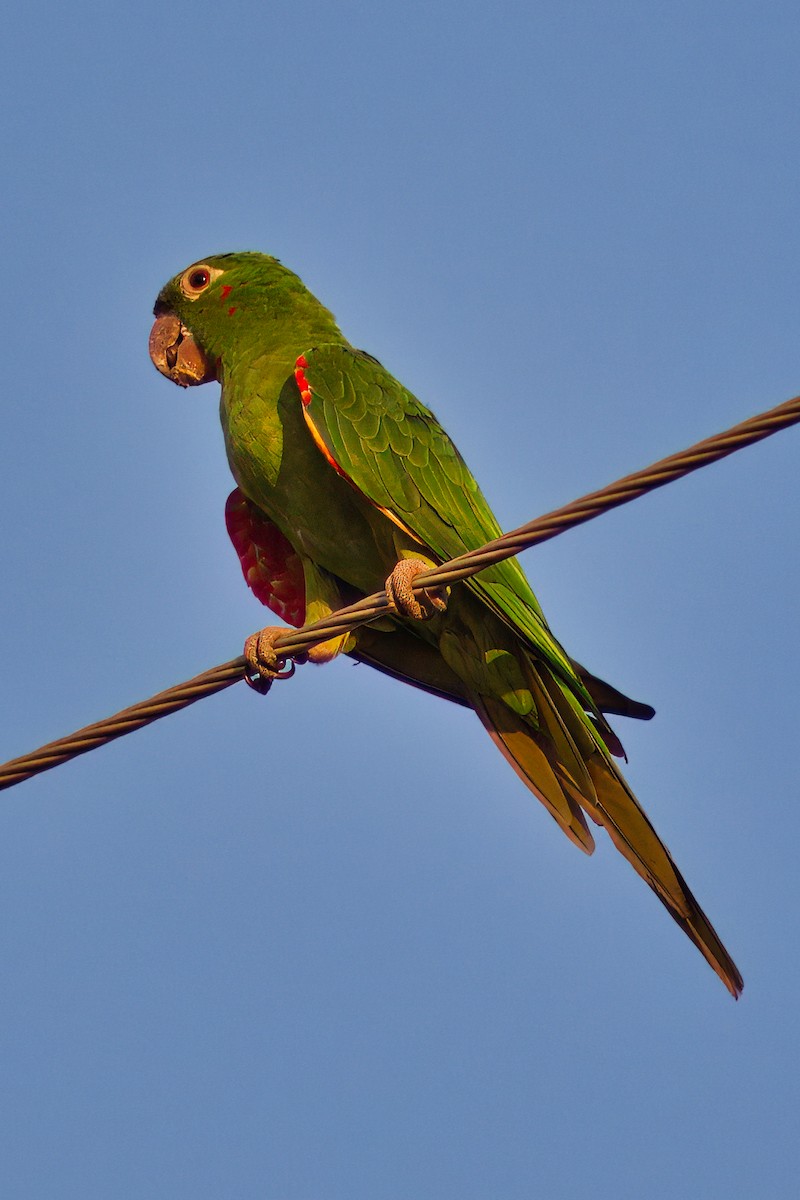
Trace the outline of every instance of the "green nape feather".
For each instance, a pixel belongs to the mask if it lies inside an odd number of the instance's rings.
[[[164,374],[183,384],[218,378],[222,384],[221,415],[230,467],[255,516],[278,527],[305,565],[306,605],[324,606],[378,590],[399,559],[411,556],[442,562],[497,537],[500,529],[472,474],[434,415],[371,356],[354,349],[341,334],[331,313],[278,260],[254,253],[218,255],[191,266],[167,284],[158,297],[154,362]],[[356,635],[352,655],[394,676],[473,708],[502,752],[570,838],[590,854],[594,844],[584,813],[608,830],[613,841],[708,960],[735,997],[741,991],[742,978],[614,763],[622,749],[603,712],[649,718],[653,710],[627,698],[573,662],[556,640],[517,561],[512,558],[452,588],[447,611],[425,623],[395,618]],[[195,364],[193,378],[178,374],[174,360],[183,354]]]

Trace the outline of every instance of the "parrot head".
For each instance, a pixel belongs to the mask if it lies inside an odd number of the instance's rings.
[[[287,327],[313,314],[318,325],[322,313],[336,329],[333,317],[308,291],[300,279],[274,258],[257,252],[240,252],[213,256],[194,263],[168,282],[159,293],[154,309],[155,321],[150,336],[150,357],[159,371],[178,385],[188,387],[219,379],[227,357],[236,353],[237,346],[258,346],[261,353],[269,353],[270,344],[280,344]]]

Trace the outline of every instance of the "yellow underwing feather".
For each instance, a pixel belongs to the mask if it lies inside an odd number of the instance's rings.
[[[498,748],[520,777],[542,802],[568,837],[586,853],[591,854],[594,849],[594,841],[579,806],[563,789],[546,754],[527,722],[509,709],[502,702],[486,696],[474,696],[473,701],[477,714]]]

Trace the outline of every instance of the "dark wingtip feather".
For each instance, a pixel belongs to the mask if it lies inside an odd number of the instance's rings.
[[[618,715],[641,720],[650,720],[655,716],[655,710],[651,705],[633,700],[622,692],[590,672],[575,660],[571,660],[573,667],[598,708],[603,714]]]

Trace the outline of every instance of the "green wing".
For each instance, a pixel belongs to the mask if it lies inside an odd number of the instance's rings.
[[[433,558],[443,561],[478,547],[500,535],[498,523],[459,452],[433,414],[369,355],[334,343],[312,349],[301,358],[298,374],[306,420],[323,453],[373,504],[387,512],[426,546]],[[516,559],[509,559],[474,576],[466,583],[556,670],[588,709],[595,708],[563,650],[552,635],[535,596]]]

